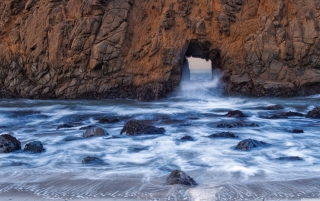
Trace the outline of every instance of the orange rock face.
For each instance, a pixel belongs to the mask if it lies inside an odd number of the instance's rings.
[[[182,66],[185,56],[192,56],[211,60],[213,68],[219,68],[224,72],[225,92],[255,96],[290,96],[320,93],[320,41],[319,37],[320,5],[319,0],[279,0],[275,1],[261,0],[222,0],[218,1],[198,0],[66,0],[2,0],[0,4],[0,97],[47,98],[133,98],[141,100],[154,100],[164,97],[180,83],[182,72]]]

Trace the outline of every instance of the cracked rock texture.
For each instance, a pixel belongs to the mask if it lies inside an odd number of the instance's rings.
[[[225,89],[226,93],[256,96],[290,96],[320,93],[320,40],[319,36],[320,0],[221,0],[217,1],[201,0],[69,0],[1,0],[0,8],[0,98],[20,97],[25,98],[131,98],[147,101],[162,98],[181,82],[182,66],[185,56],[199,57],[212,61],[212,67],[221,69],[224,73]]]

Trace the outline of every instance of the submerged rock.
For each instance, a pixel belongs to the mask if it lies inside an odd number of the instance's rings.
[[[303,114],[298,112],[294,112],[291,111],[287,112],[286,112],[279,114],[268,117],[266,117],[264,118],[271,119],[277,119],[286,118],[294,116],[298,116],[302,117],[305,115]]]
[[[186,141],[194,141],[194,138],[190,136],[187,135],[183,137],[179,140]]]
[[[303,129],[294,129],[293,128],[292,133],[304,133]]]
[[[68,124],[61,124],[63,125],[59,125],[57,128],[57,130],[65,128],[71,128],[75,126]]]
[[[165,133],[165,129],[161,127],[156,127],[148,124],[143,121],[134,119],[129,121],[128,121],[122,129],[120,134],[126,133],[126,134],[130,135],[149,134],[163,134]]]
[[[285,112],[280,115],[280,116],[284,117],[297,116],[303,117],[305,115],[303,114],[298,112],[294,112],[290,111],[289,112]]]
[[[301,161],[304,159],[298,156],[289,156],[287,157],[281,157],[277,158],[278,160],[285,161]]]
[[[30,142],[26,144],[24,150],[22,151],[27,151],[33,153],[40,153],[46,150],[43,148],[43,144],[39,141],[32,141],[34,142]]]
[[[242,111],[238,110],[233,110],[235,111],[230,111],[226,114],[223,116],[230,117],[238,118],[242,117],[246,117],[246,115],[244,115]]]
[[[315,107],[315,108],[307,113],[306,117],[309,118],[316,118],[316,119],[320,118],[320,108],[319,107]]]
[[[87,155],[84,159],[83,157],[82,164],[89,164],[100,163],[104,162],[102,160],[96,157],[88,156]]]
[[[85,130],[97,127],[93,125],[87,125],[89,126],[85,126],[78,129],[81,130]]]
[[[2,134],[0,137],[0,153],[7,153],[22,149],[21,148],[21,144],[19,140],[18,140],[14,137],[8,134]]]
[[[274,105],[271,105],[265,108],[267,110],[279,110],[284,109],[284,107],[280,105],[276,105],[278,104]]]
[[[242,127],[259,127],[259,125],[254,123],[237,122],[236,122],[234,123],[219,123],[217,126],[217,128],[227,128]]]
[[[104,136],[109,135],[109,133],[104,129],[100,127],[98,127],[94,128],[88,129],[83,132],[83,137],[85,138],[89,137]]]
[[[236,147],[235,149],[239,150],[248,151],[249,151],[254,148],[261,147],[269,145],[268,144],[262,141],[258,141],[253,139],[247,139],[240,141]]]
[[[103,119],[99,119],[99,123],[104,124],[104,123],[108,123],[111,124],[120,122],[121,121],[117,118],[101,118]]]
[[[168,176],[165,184],[168,185],[172,185],[179,184],[191,186],[197,185],[197,184],[194,180],[194,179],[189,176],[184,172],[180,170],[173,170],[169,176]]]
[[[220,132],[222,133],[214,134],[213,134],[208,137],[213,138],[237,138],[239,137],[234,134],[235,133],[228,132]]]

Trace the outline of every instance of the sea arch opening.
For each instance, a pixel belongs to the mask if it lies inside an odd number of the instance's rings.
[[[201,42],[197,40],[191,40],[188,45],[185,51],[182,67],[182,79],[183,81],[194,80],[194,76],[192,76],[192,72],[197,72],[197,68],[198,68],[198,72],[201,71],[211,74],[210,79],[213,79],[215,76],[216,70],[221,68],[221,60],[220,51],[217,49],[213,48],[212,50],[210,41]]]
[[[209,95],[207,94],[214,95],[221,94],[222,86],[221,78],[222,74],[220,70],[221,68],[221,58],[219,49],[215,48],[212,48],[212,44],[208,41],[190,40],[192,41],[188,41],[184,49],[183,62],[181,66],[181,71],[180,92],[194,96]]]

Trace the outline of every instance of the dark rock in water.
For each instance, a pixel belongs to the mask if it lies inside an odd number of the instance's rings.
[[[298,116],[302,117],[305,116],[301,113],[295,112],[288,111],[290,112],[286,112],[279,114],[281,115],[274,115],[269,117],[265,117],[265,118],[270,119],[276,119],[287,118],[293,116]]]
[[[121,121],[117,118],[101,118],[103,119],[99,119],[99,123],[104,124],[104,123],[108,123],[111,124],[120,122]]]
[[[68,136],[64,138],[64,141],[69,141],[82,140],[83,138],[83,137],[69,136]]]
[[[230,117],[238,118],[241,117],[245,117],[247,116],[243,114],[242,111],[238,110],[233,110],[235,111],[230,111],[225,115],[223,116]]]
[[[266,110],[278,110],[285,109],[280,105],[271,105],[267,107]]]
[[[320,108],[319,107],[315,107],[313,110],[308,112],[306,116],[308,118],[316,118],[316,119],[320,118]]]
[[[241,141],[240,141],[236,147],[235,149],[246,151],[248,151],[252,149],[253,148],[261,147],[264,146],[268,145],[268,144],[262,141],[258,141],[253,139],[246,139]]]
[[[305,115],[303,114],[298,112],[294,112],[288,111],[290,112],[285,112],[280,115],[280,116],[284,117],[297,116],[303,117]]]
[[[85,138],[90,137],[105,136],[110,134],[107,131],[100,127],[98,127],[94,128],[88,129],[83,132],[83,137]]]
[[[213,138],[237,138],[239,137],[234,134],[235,133],[228,132],[220,132],[222,133],[214,134],[213,134],[208,137]]]
[[[168,185],[172,185],[179,184],[191,186],[197,185],[197,184],[194,180],[194,179],[189,176],[184,172],[180,170],[173,170],[169,176],[168,177],[165,184]]]
[[[188,141],[194,141],[194,138],[190,136],[187,135],[183,137],[179,140]]]
[[[304,159],[298,156],[290,156],[288,157],[281,157],[277,158],[278,160],[285,161],[300,161]]]
[[[104,162],[100,159],[96,157],[88,156],[87,155],[84,159],[83,157],[82,164],[91,164],[98,163],[102,163]]]
[[[0,153],[7,153],[22,149],[21,148],[21,144],[19,140],[18,140],[14,137],[8,134],[3,134],[1,135],[0,136]]]
[[[137,146],[130,146],[128,149],[128,151],[133,152],[137,152],[144,151],[149,149],[149,147]]]
[[[294,129],[293,128],[292,133],[304,133],[303,129]]]
[[[85,130],[97,127],[93,125],[88,125],[90,126],[85,126],[78,129],[81,130]]]
[[[144,122],[145,121],[137,120],[133,119],[133,120],[128,121],[121,131],[120,135],[121,134],[125,133],[129,135],[149,134],[163,134],[165,133],[165,129],[164,128],[160,128],[153,126],[150,125]]]
[[[264,118],[271,119],[283,119],[283,118],[287,119],[289,117],[285,116],[277,115],[272,115],[274,116],[266,117]]]
[[[75,126],[68,124],[61,124],[63,125],[59,125],[57,128],[57,130],[65,128],[71,128]]]
[[[259,125],[254,123],[246,123],[240,122],[236,122],[234,123],[221,123],[216,126],[219,128],[227,128],[242,127],[259,127]]]
[[[22,151],[27,151],[33,153],[40,153],[46,150],[43,148],[43,144],[39,141],[32,141],[34,142],[30,142],[26,144],[24,150]]]

